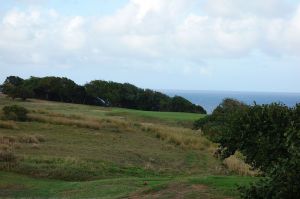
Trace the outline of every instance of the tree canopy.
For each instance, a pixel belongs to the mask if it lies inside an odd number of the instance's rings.
[[[188,112],[205,114],[206,112],[204,108],[198,105],[192,103],[186,99],[180,96],[170,97],[162,93],[153,90],[140,88],[128,83],[118,83],[110,81],[96,80],[89,82],[82,86],[67,78],[63,77],[45,77],[41,78],[37,77],[31,77],[25,80],[19,77],[11,76],[6,78],[1,87],[2,92],[13,98],[21,98],[25,100],[27,98],[33,98],[56,101],[85,104],[105,106],[110,106],[143,110],[152,111]]]
[[[276,103],[261,105],[256,104],[249,106],[235,100],[230,99],[226,99],[214,110],[212,114],[204,119],[200,120],[195,123],[195,128],[201,128],[205,134],[216,141],[220,144],[220,149],[221,157],[226,158],[238,151],[245,155],[245,161],[257,169],[261,170],[265,176],[263,179],[247,188],[242,188],[242,198],[255,198],[259,199],[268,198],[272,199],[291,198],[299,198],[300,192],[300,104],[296,104],[292,109],[282,104]]]

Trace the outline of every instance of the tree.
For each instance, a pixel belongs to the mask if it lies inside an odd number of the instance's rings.
[[[162,93],[148,89],[142,89],[128,83],[118,83],[109,81],[95,80],[88,83],[83,86],[78,85],[73,81],[64,77],[55,77],[51,76],[42,78],[34,77],[24,80],[15,76],[7,77],[7,79],[2,86],[2,91],[14,99],[18,97],[24,99],[24,100],[29,97],[47,100],[56,101],[87,104],[105,106],[110,106],[136,109],[154,111],[170,111],[183,112],[206,113],[203,107],[193,104],[184,98],[177,96],[172,98]]]
[[[235,121],[235,118],[239,118],[237,117],[249,107],[245,104],[237,100],[229,98],[225,98],[215,109],[212,113],[212,114],[198,120],[194,122],[194,128],[197,129],[201,128],[206,135],[215,142],[221,142],[221,140],[226,138],[225,134],[231,133],[231,127],[232,121]],[[225,140],[223,141],[226,142]]]
[[[7,77],[3,84],[2,83],[1,89],[4,94],[6,94],[13,99],[14,99],[20,96],[20,92],[21,90],[20,86],[21,86],[24,80],[22,78],[15,76],[10,76],[8,77]]]
[[[244,106],[237,103],[228,103],[228,101],[218,107],[209,118],[201,123],[204,128],[208,124],[215,124],[221,126],[219,129],[218,140],[220,144],[222,157],[225,158],[239,150],[245,157],[245,161],[256,169],[258,169],[264,173],[265,177],[258,182],[253,184],[249,187],[245,187],[241,188],[242,198],[253,199],[261,199],[268,198],[273,199],[286,198],[295,199],[300,197],[300,185],[299,181],[300,177],[300,107],[298,103],[294,108],[290,108],[282,104],[275,103],[268,105],[262,105]],[[203,131],[207,131],[206,127]]]

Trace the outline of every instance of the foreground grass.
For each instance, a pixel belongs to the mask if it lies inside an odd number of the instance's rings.
[[[153,112],[70,104],[34,100],[26,101],[10,100],[0,95],[0,110],[3,106],[15,104],[23,106],[30,110],[29,116],[30,120],[25,122],[0,121],[0,197],[45,197],[92,198],[172,198],[176,197],[195,198],[216,198],[237,197],[236,184],[246,184],[256,178],[236,176],[227,176],[235,172],[225,168],[221,161],[213,157],[216,146],[198,133],[186,127],[196,119],[204,116],[198,114]],[[236,160],[234,166],[241,165]]]
[[[44,197],[85,198],[158,198],[172,198],[177,190],[173,190],[180,188],[182,192],[182,197],[189,198],[199,198],[200,195],[204,198],[223,198],[224,194],[228,196],[234,197],[238,195],[236,187],[240,185],[247,185],[255,179],[250,177],[230,176],[217,176],[199,177],[165,178],[161,177],[151,178],[136,178],[132,177],[122,178],[117,178],[79,182],[67,182],[59,180],[38,179],[16,174],[5,172],[0,172],[0,197],[22,197]],[[195,187],[200,184],[202,186]]]

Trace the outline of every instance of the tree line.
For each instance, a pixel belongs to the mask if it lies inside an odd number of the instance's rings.
[[[262,172],[262,178],[258,182],[254,183],[247,187],[240,188],[242,198],[249,199],[281,199],[283,198],[296,199],[300,198],[300,108],[300,104],[296,104],[293,108],[280,103],[276,103],[261,105],[254,104],[248,105],[233,99],[225,99],[209,116],[195,122],[195,128],[201,128],[205,135],[214,141],[220,144],[219,153],[220,157],[225,159],[239,150],[245,157],[245,161],[254,168]]]
[[[110,81],[96,80],[89,82],[82,86],[67,78],[63,77],[32,77],[25,79],[15,76],[8,76],[1,87],[2,92],[13,99],[18,98],[25,100],[28,98],[34,98],[53,101],[93,105],[118,107],[127,108],[150,111],[161,111],[184,112],[198,113],[205,114],[206,112],[202,106],[196,105],[184,98],[179,96],[170,97],[162,93],[153,90],[140,88],[128,83],[118,83]]]

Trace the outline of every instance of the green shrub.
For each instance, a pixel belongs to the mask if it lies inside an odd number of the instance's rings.
[[[245,162],[251,165],[254,169],[258,169],[263,173],[265,177],[250,186],[241,188],[241,197],[245,199],[279,199],[283,198],[296,199],[300,197],[300,103],[293,108],[289,108],[283,104],[274,103],[267,105],[259,105],[255,104],[251,106],[244,106],[231,100],[227,100],[222,103],[212,114],[207,120],[198,121],[195,125],[203,129],[204,133],[208,135],[215,130],[217,130],[217,140],[220,145],[220,152],[222,157],[225,158],[239,151],[245,156]]]
[[[11,106],[7,106],[3,107],[4,119],[18,121],[25,121],[27,120],[27,116],[28,110],[23,107],[17,105],[13,105]]]

